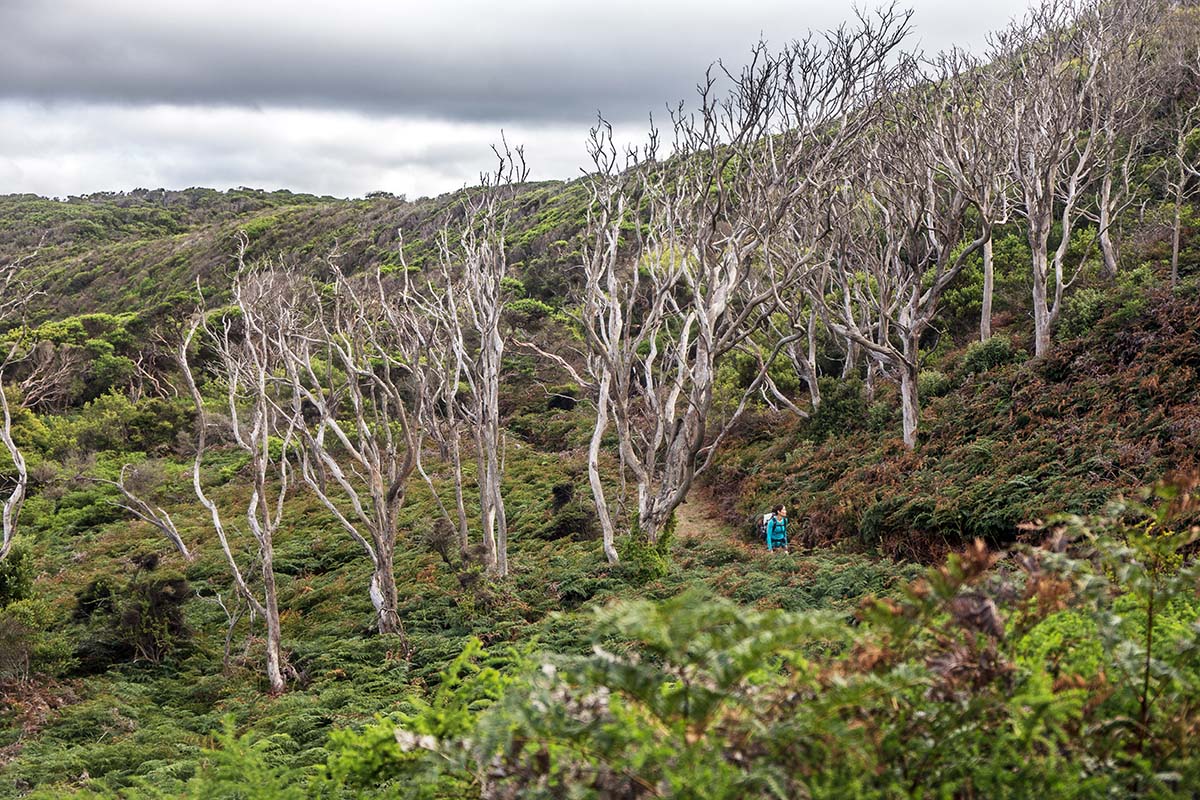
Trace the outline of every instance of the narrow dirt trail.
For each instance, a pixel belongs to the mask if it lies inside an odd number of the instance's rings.
[[[682,539],[698,538],[710,540],[721,539],[750,553],[754,550],[732,527],[723,520],[712,501],[706,493],[694,490],[689,495],[686,502],[679,506],[676,511],[677,524],[676,535]]]

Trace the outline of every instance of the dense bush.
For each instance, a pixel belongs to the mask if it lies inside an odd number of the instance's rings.
[[[150,397],[132,403],[124,393],[110,392],[86,404],[75,426],[75,434],[78,446],[88,451],[112,450],[151,453],[160,452],[174,444],[181,431],[186,431],[195,417],[191,404]]]
[[[695,591],[662,601],[624,601],[594,612],[591,653],[520,652],[470,643],[442,674],[428,700],[410,699],[402,709],[359,730],[337,732],[330,742],[325,763],[316,773],[286,766],[270,738],[236,735],[230,722],[180,796],[479,798],[1014,797],[1081,798],[1193,796],[1200,788],[1200,758],[1186,743],[1197,722],[1200,661],[1196,632],[1200,567],[1189,554],[1196,536],[1188,487],[1163,486],[1155,508],[1128,502],[1094,518],[1062,517],[1051,522],[1044,546],[994,554],[978,543],[929,571],[895,599],[867,599],[851,622],[833,613],[751,609]]]
[[[1010,337],[1002,335],[994,335],[986,340],[972,343],[968,346],[962,360],[962,369],[968,373],[981,373],[998,366],[1012,362],[1017,356],[1014,350]]]
[[[1109,298],[1109,293],[1097,287],[1086,287],[1078,290],[1067,298],[1063,315],[1058,328],[1058,335],[1062,338],[1073,338],[1086,334],[1103,315],[1104,307]]]
[[[0,610],[15,601],[22,600],[29,596],[32,588],[34,575],[34,567],[32,555],[25,547],[17,546],[12,549],[4,560],[0,562]]]
[[[35,596],[11,603],[0,612],[0,637],[5,655],[0,666],[7,674],[0,677],[28,678],[33,673],[56,676],[62,675],[75,666],[72,641],[65,630],[62,611],[39,597]]]
[[[921,370],[918,376],[918,393],[920,398],[930,398],[943,396],[953,388],[953,380],[943,372],[931,369]]]
[[[553,516],[541,528],[536,535],[540,538],[552,541],[569,537],[579,541],[593,540],[599,537],[599,526],[595,508],[589,500],[571,500],[553,512]]]
[[[1188,795],[1200,789],[1200,757],[1180,744],[1198,720],[1193,698],[1200,685],[1196,635],[1198,566],[1181,558],[1196,534],[1173,527],[1183,503],[1168,490],[1157,513],[1133,503],[1093,519],[1063,518],[1047,549],[1020,549],[1004,561],[980,545],[928,572],[900,601],[867,602],[857,630],[825,614],[751,611],[727,602],[686,595],[664,603],[630,602],[598,612],[596,643],[612,638],[626,645],[581,657],[544,657],[531,663],[475,721],[460,713],[465,729],[440,734],[419,717],[396,728],[394,736],[372,733],[385,747],[338,755],[339,774],[353,774],[356,763],[370,764],[369,775],[417,778],[413,785],[462,788],[477,781],[483,797],[557,797],[566,786],[579,797],[644,796],[700,797],[995,796],[1091,797]],[[462,692],[458,707],[468,705],[472,690]]]
[[[805,436],[813,441],[819,442],[832,435],[861,427],[867,415],[867,406],[861,381],[854,379],[841,380],[832,378],[821,378],[819,382],[821,395],[821,403],[808,420],[805,430]]]
[[[100,672],[115,664],[129,662],[160,663],[186,645],[192,634],[183,615],[183,606],[193,593],[188,583],[182,576],[138,569],[122,587],[108,576],[96,579],[81,590],[77,596],[75,619],[87,623],[87,632],[80,640],[75,656],[82,670],[88,673]]]

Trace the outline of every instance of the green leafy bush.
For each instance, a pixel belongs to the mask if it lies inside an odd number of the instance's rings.
[[[573,499],[554,512],[552,517],[538,531],[536,535],[540,538],[553,541],[570,537],[577,541],[593,540],[599,537],[598,521],[595,508],[589,501]]]
[[[918,375],[918,394],[922,397],[940,397],[949,392],[953,387],[953,380],[944,373],[937,370],[928,369],[921,371]]]
[[[962,367],[966,373],[980,373],[985,372],[995,367],[1010,363],[1016,359],[1017,355],[1014,350],[1011,339],[1003,335],[994,335],[986,340],[974,342],[968,346],[963,358]]]
[[[75,618],[88,623],[88,634],[81,639],[75,654],[83,670],[90,672],[100,672],[114,664],[128,662],[162,663],[167,657],[174,654],[189,641],[191,633],[183,615],[183,604],[193,595],[188,582],[181,576],[154,571],[142,573],[139,569],[122,588],[106,576],[93,581],[78,594]]]
[[[1067,298],[1063,314],[1058,327],[1058,337],[1064,339],[1074,338],[1084,335],[1093,328],[1103,315],[1105,305],[1110,296],[1105,290],[1094,287],[1084,287],[1075,292]]]
[[[821,403],[808,420],[805,429],[805,436],[815,442],[819,442],[834,434],[861,428],[867,418],[867,408],[861,381],[855,378],[845,380],[823,377],[819,381],[821,396]]]
[[[868,429],[875,433],[886,431],[892,426],[896,418],[896,407],[891,403],[880,401],[876,401],[869,406],[867,413],[867,421]]]
[[[371,729],[337,759],[348,766],[327,773],[372,782],[408,780],[417,796],[441,797],[476,780],[482,796],[552,798],[569,785],[579,797],[639,796],[643,790],[670,797],[1029,796],[1084,798],[1189,796],[1200,789],[1200,756],[1179,744],[1198,721],[1194,697],[1200,689],[1200,645],[1195,634],[1200,566],[1189,553],[1197,533],[1183,524],[1194,503],[1186,490],[1164,485],[1156,505],[1118,504],[1096,518],[1059,517],[1045,548],[1020,547],[1003,560],[978,542],[906,587],[899,598],[864,602],[852,626],[829,612],[758,611],[692,591],[664,601],[619,602],[595,613],[591,655],[540,655],[503,680],[490,677],[481,713],[472,714],[468,691],[454,683],[438,705],[446,711],[419,715],[422,723]],[[867,576],[842,570],[845,581],[860,582]]]
[[[505,306],[505,314],[516,324],[523,327],[536,328],[555,313],[553,307],[543,301],[536,298],[525,297],[514,300]]]
[[[19,545],[12,548],[4,560],[0,562],[0,609],[4,608],[12,602],[29,598],[32,589],[34,574],[34,567],[32,555],[26,548]]]
[[[62,675],[74,667],[73,644],[64,626],[61,611],[37,596],[12,602],[0,612],[0,635],[7,639],[7,654],[3,666],[10,671],[10,677],[28,677],[32,672],[55,676]]]

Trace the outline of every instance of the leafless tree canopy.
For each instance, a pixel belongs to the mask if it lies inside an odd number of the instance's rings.
[[[599,443],[611,419],[617,430],[621,466],[633,475],[637,488],[636,527],[654,543],[750,397],[763,386],[767,364],[779,350],[775,347],[744,397],[721,421],[714,420],[714,390],[719,362],[752,332],[765,327],[782,296],[813,268],[812,249],[797,250],[795,259],[766,274],[765,246],[787,217],[807,201],[813,214],[839,165],[869,127],[876,91],[895,77],[889,58],[907,30],[907,17],[889,10],[820,38],[810,38],[773,53],[764,44],[754,49],[750,63],[737,73],[717,64],[699,86],[696,107],[680,104],[672,110],[668,155],[661,132],[652,128],[647,146],[620,154],[604,119],[591,134],[593,169],[587,179],[592,200],[578,321],[587,345],[584,373],[572,373],[593,390],[598,415],[589,456],[589,473],[609,559],[615,560],[612,520],[600,475]]]
[[[396,313],[418,316],[411,324],[419,331],[425,355],[416,384],[423,394],[426,426],[448,460],[455,492],[456,520],[446,514],[447,522],[457,522],[461,550],[466,553],[468,525],[463,496],[464,476],[460,437],[469,435],[474,449],[480,508],[480,534],[487,570],[497,578],[508,575],[508,522],[501,485],[504,469],[504,437],[499,404],[503,360],[509,337],[503,327],[503,312],[510,298],[506,237],[511,223],[514,189],[529,177],[522,150],[503,143],[495,149],[498,164],[494,172],[481,176],[481,186],[465,195],[460,226],[446,226],[440,231],[438,269],[422,283],[409,282],[403,295],[406,308]]]
[[[178,347],[178,363],[197,412],[197,441],[192,473],[194,496],[207,511],[237,593],[267,627],[265,672],[273,694],[285,689],[282,634],[274,565],[274,538],[284,520],[285,503],[293,478],[293,462],[299,433],[297,418],[286,411],[289,397],[279,390],[274,374],[284,359],[286,338],[300,325],[300,308],[288,274],[244,263],[245,239],[239,247],[238,270],[233,287],[233,309],[198,313]],[[216,502],[204,488],[203,467],[211,415],[219,407],[227,416],[234,444],[249,456],[250,494],[236,512]],[[196,380],[191,351],[198,334],[217,355],[206,385],[214,390],[212,398],[206,398]],[[251,555],[245,567],[229,521],[231,514],[243,517],[252,540]]]
[[[290,401],[289,410],[303,446],[299,448],[303,480],[351,537],[361,546],[373,566],[369,594],[375,607],[379,632],[404,636],[394,575],[394,563],[399,513],[406,498],[409,481],[416,469],[422,442],[420,394],[410,399],[411,376],[420,355],[409,312],[403,306],[402,295],[377,275],[354,279],[346,275],[334,257],[328,263],[334,278],[327,291],[294,273],[289,277],[299,298],[301,322],[282,342],[283,379]]]

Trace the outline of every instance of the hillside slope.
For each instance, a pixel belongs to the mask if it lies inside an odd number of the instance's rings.
[[[803,540],[812,547],[846,539],[899,556],[934,559],[979,537],[994,545],[1013,542],[1021,525],[1057,512],[1094,513],[1119,492],[1133,492],[1169,473],[1195,473],[1200,467],[1200,292],[1195,282],[1175,291],[1130,284],[1075,306],[1060,328],[1060,340],[1050,358],[1029,361],[1027,334],[1014,324],[987,344],[952,349],[936,359],[925,374],[930,389],[919,447],[908,452],[897,438],[895,404],[885,386],[869,404],[858,382],[837,386],[811,422],[764,417],[746,421],[736,442],[729,445],[711,480],[730,523],[746,519],[774,498],[790,503]]]
[[[239,231],[249,238],[248,259],[285,257],[293,261],[322,259],[335,251],[355,269],[398,264],[401,241],[409,266],[420,267],[435,256],[435,234],[445,222],[461,218],[461,192],[412,201],[384,194],[356,200],[244,189],[219,192],[207,189],[105,193],[57,200],[28,195],[0,195],[0,260],[32,256],[28,266],[39,275],[43,299],[34,306],[43,320],[99,311],[144,309],[182,292],[194,292],[197,280],[211,292],[226,286]],[[524,184],[517,195],[510,259],[530,295],[547,301],[562,297],[567,285],[566,266],[577,249],[586,198],[578,183],[550,182]]]

